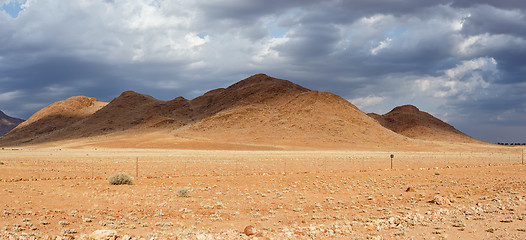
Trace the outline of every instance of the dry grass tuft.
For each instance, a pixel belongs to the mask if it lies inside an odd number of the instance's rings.
[[[125,173],[118,173],[108,178],[109,183],[113,185],[132,185],[133,183],[133,178],[128,175]]]

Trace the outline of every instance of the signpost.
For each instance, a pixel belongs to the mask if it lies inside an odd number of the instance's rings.
[[[393,162],[394,154],[392,154],[390,155],[391,161],[391,169],[393,169]]]

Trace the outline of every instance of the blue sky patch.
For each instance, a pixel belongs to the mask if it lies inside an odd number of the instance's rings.
[[[8,13],[11,17],[16,18],[17,18],[19,14],[22,9],[21,7],[24,2],[23,1],[11,0],[11,1],[5,4],[1,7],[2,10]]]

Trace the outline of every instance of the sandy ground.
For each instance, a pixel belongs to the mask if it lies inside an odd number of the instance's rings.
[[[0,156],[0,239],[86,239],[97,230],[111,230],[120,239],[376,239],[526,239],[526,165],[521,164],[521,148],[489,148],[485,151],[427,152],[309,151],[226,151],[182,150],[106,149],[48,149],[2,149]],[[107,178],[117,172],[124,172],[135,178],[133,185],[109,185]],[[255,235],[247,236],[243,231],[249,224],[257,230]],[[178,197],[181,188],[191,190],[189,197]],[[392,170],[389,154],[395,154]]]

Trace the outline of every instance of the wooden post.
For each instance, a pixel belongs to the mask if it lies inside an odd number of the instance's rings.
[[[390,155],[391,161],[391,169],[393,169],[393,162],[394,154],[392,154]]]
[[[136,178],[138,178],[138,159],[140,158],[136,157]]]

